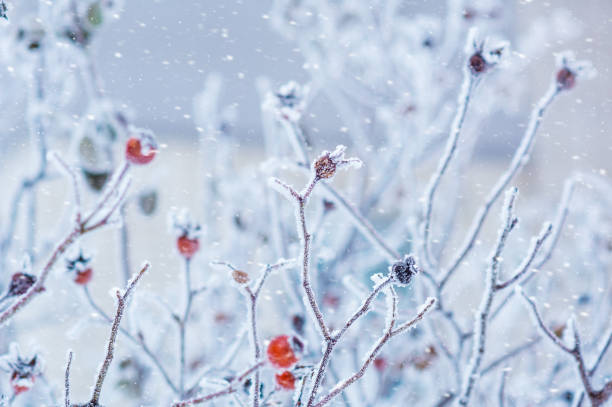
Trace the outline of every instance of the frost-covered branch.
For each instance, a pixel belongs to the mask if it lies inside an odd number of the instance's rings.
[[[576,367],[585,392],[593,407],[603,406],[612,396],[612,381],[607,382],[601,390],[595,390],[591,382],[591,377],[589,370],[586,366],[582,350],[581,340],[573,316],[568,323],[568,328],[571,332],[573,344],[568,346],[548,328],[542,319],[541,315],[534,300],[527,296],[520,288],[519,291],[531,311],[537,326],[559,349],[568,354],[575,360]]]
[[[183,407],[193,405],[202,404],[207,402],[236,392],[245,380],[255,372],[265,365],[265,361],[260,361],[237,376],[229,380],[229,384],[221,390],[202,396],[197,397],[192,399],[178,402],[172,404],[172,407]]]
[[[382,348],[387,342],[391,338],[406,331],[411,328],[425,316],[432,308],[436,300],[430,297],[422,306],[415,317],[409,321],[402,324],[398,327],[394,329],[395,319],[390,320],[384,334],[376,343],[366,357],[364,362],[360,369],[352,376],[339,383],[327,394],[320,399],[313,407],[321,407],[329,402],[351,385],[360,379],[365,373],[368,367],[374,360]],[[393,296],[392,307],[394,311],[397,303],[397,299]],[[392,314],[395,315],[393,310]]]
[[[484,204],[478,211],[464,241],[461,247],[442,276],[439,286],[444,287],[449,279],[460,265],[472,248],[489,212],[490,209],[513,178],[526,163],[535,139],[536,134],[545,112],[548,107],[560,92],[556,82],[552,82],[546,93],[540,100],[531,114],[530,120],[519,146],[516,151],[508,168],[500,177],[489,193]]]

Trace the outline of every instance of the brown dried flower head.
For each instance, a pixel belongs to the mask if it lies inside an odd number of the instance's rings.
[[[466,52],[469,56],[468,61],[468,67],[473,76],[477,76],[488,71],[489,69],[494,67],[502,62],[502,58],[507,54],[508,42],[495,42],[494,44],[487,39],[483,40],[479,38],[478,34],[476,29],[472,29],[469,34]]]
[[[335,174],[336,170],[336,165],[334,161],[328,155],[324,155],[318,159],[315,163],[315,169],[317,177],[323,179],[331,178]]]
[[[339,144],[333,152],[324,151],[318,159],[314,163],[314,168],[315,174],[318,179],[328,179],[334,176],[337,170],[342,168],[346,168],[350,166],[361,167],[361,161],[356,158],[345,158],[344,152],[345,154],[346,147]]]
[[[557,72],[555,78],[556,83],[558,90],[569,90],[574,87],[578,78],[583,79],[592,79],[596,74],[595,70],[589,61],[582,61],[576,60],[575,55],[570,51],[565,51],[556,55]]]
[[[249,281],[249,276],[246,272],[238,270],[233,270],[232,272],[232,276],[235,282],[242,285],[247,284]]]

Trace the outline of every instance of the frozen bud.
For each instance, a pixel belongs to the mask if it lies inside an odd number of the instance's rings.
[[[315,174],[318,179],[328,179],[334,176],[337,170],[350,167],[350,166],[361,167],[361,161],[356,158],[345,158],[345,153],[346,147],[339,144],[333,152],[324,151],[314,163],[314,168]]]
[[[247,284],[249,281],[249,276],[246,272],[238,270],[233,270],[232,272],[232,276],[235,282],[241,285]]]
[[[290,81],[279,89],[276,93],[267,95],[262,107],[265,110],[270,110],[274,112],[283,119],[292,122],[298,122],[302,114],[305,109],[307,96],[309,92],[309,87],[306,85],[301,85],[294,81]]]
[[[78,255],[74,255],[66,258],[66,267],[67,271],[70,275],[74,282],[79,285],[84,285],[88,284],[91,280],[93,275],[93,271],[90,264],[92,258],[84,255],[83,251],[79,249]]]
[[[397,284],[402,285],[408,285],[412,279],[419,271],[416,265],[415,258],[411,255],[407,255],[403,261],[399,261],[395,263],[391,266],[391,274],[393,279]]]
[[[21,355],[18,345],[16,343],[12,343],[8,354],[2,356],[0,363],[4,369],[10,373],[10,383],[14,394],[17,395],[30,390],[34,385],[36,378],[41,375],[42,367],[42,362],[37,355],[30,357],[25,357]]]
[[[597,74],[590,61],[577,61],[573,52],[569,51],[565,51],[556,55],[557,72],[555,78],[558,90],[571,90],[575,85],[577,78],[591,79]]]
[[[29,274],[25,272],[17,272],[12,275],[7,294],[6,293],[7,297],[22,295],[26,293],[36,282],[36,276]]]
[[[126,158],[128,162],[138,165],[142,165],[150,163],[155,156],[158,150],[158,146],[153,133],[149,130],[131,127],[130,132],[130,136],[126,143]]]
[[[468,56],[468,67],[473,76],[477,76],[485,72],[499,64],[507,53],[508,44],[507,42],[499,41],[495,42],[488,39],[481,40],[478,36],[477,30],[472,28],[468,36],[468,42],[466,48],[466,52]]]

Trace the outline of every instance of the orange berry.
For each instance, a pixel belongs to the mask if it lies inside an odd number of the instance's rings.
[[[283,372],[279,374],[275,374],[275,380],[277,384],[281,389],[288,390],[293,390],[295,387],[295,377],[291,372],[287,371],[283,371]]]
[[[268,346],[267,351],[268,358],[272,365],[281,368],[287,368],[295,364],[298,360],[294,352],[294,348],[290,342],[290,338],[296,347],[296,344],[299,349],[302,345],[298,338],[291,338],[286,335],[281,335],[273,338]]]

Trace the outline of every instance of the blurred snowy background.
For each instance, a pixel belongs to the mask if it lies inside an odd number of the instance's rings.
[[[333,148],[339,142],[348,144],[351,156],[360,154],[351,146],[355,133],[366,134],[370,144],[361,145],[361,152],[379,152],[379,156],[361,157],[374,170],[382,168],[387,132],[380,106],[410,109],[411,92],[402,90],[420,79],[406,78],[383,64],[375,81],[353,76],[372,103],[343,103],[332,85],[341,76],[352,71],[319,66],[333,59],[312,63],[318,52],[307,46],[322,40],[359,55],[359,35],[375,36],[386,31],[411,32],[411,21],[424,14],[442,18],[458,9],[466,24],[457,30],[458,42],[463,44],[468,25],[511,41],[513,77],[500,94],[487,93],[486,83],[482,84],[482,103],[473,104],[461,142],[474,147],[474,159],[464,163],[458,224],[464,228],[518,145],[534,104],[544,92],[555,68],[554,53],[567,49],[592,62],[599,74],[556,100],[542,124],[531,160],[514,182],[520,189],[523,215],[527,220],[522,245],[553,215],[565,179],[577,170],[607,178],[612,168],[610,121],[612,114],[612,1],[465,1],[465,8],[452,9],[458,1],[411,1],[329,2],[340,8],[372,11],[372,26],[347,23],[349,33],[327,38],[334,30],[309,29],[307,12],[279,27],[282,5],[302,6],[301,1],[240,1],[126,0],[106,17],[87,50],[95,65],[101,91],[138,126],[149,128],[156,134],[162,150],[149,169],[137,169],[133,175],[134,190],[126,212],[130,236],[130,256],[133,267],[149,259],[154,272],[143,281],[143,290],[155,294],[134,304],[136,309],[149,309],[145,326],[153,331],[174,329],[171,320],[160,321],[161,307],[155,298],[174,303],[178,275],[182,266],[175,252],[173,235],[167,231],[167,213],[173,208],[188,207],[204,225],[205,236],[196,279],[213,287],[223,284],[223,274],[209,268],[208,261],[222,259],[256,271],[259,263],[274,262],[267,235],[253,243],[253,237],[235,236],[241,221],[261,232],[260,211],[267,201],[264,176],[258,171],[268,157],[264,144],[261,89],[276,89],[290,80],[311,84],[317,91],[300,123],[316,151]],[[39,348],[47,363],[46,375],[57,398],[61,392],[66,351],[70,347],[76,353],[73,374],[75,400],[85,399],[101,358],[108,331],[106,325],[89,323],[92,315],[83,297],[75,292],[70,281],[62,279],[62,265],[48,284],[48,293],[38,299],[4,333],[3,347],[15,339],[26,349]],[[13,192],[24,175],[33,173],[38,164],[38,154],[28,126],[28,96],[34,85],[23,80],[26,65],[15,52],[14,38],[21,21],[37,11],[38,1],[7,2],[9,21],[0,21],[0,109],[3,126],[0,132],[0,230],[6,229]],[[70,216],[71,195],[65,178],[52,176],[40,188],[35,216],[40,234],[35,248],[26,248],[27,228],[19,222],[12,251],[6,256],[7,272],[20,268],[22,253],[29,250],[44,258],[55,238],[65,230]],[[66,78],[49,113],[55,140],[49,148],[60,151],[73,163],[74,139],[91,113],[83,110],[89,99],[74,60],[58,58],[65,63],[53,75]],[[196,344],[203,332],[214,332],[204,350],[192,353],[194,372],[233,337],[243,312],[240,294],[234,294],[201,303],[193,318],[201,326],[193,331],[191,341]],[[429,59],[434,64],[449,64],[449,76],[439,80],[446,88],[448,106],[441,106],[441,121],[432,123],[432,141],[418,158],[414,176],[424,185],[441,154],[460,85],[463,58]],[[114,228],[86,237],[82,245],[94,255],[95,274],[93,296],[112,314],[109,290],[123,281],[118,267],[121,248]],[[198,98],[213,73],[222,79],[218,104],[226,109],[229,138],[220,142],[209,133],[210,120]],[[271,282],[262,307],[269,312],[262,322],[264,332],[277,332],[284,323],[274,304],[286,304],[281,283]],[[136,404],[133,388],[122,383],[129,391],[106,394],[109,405],[164,405],[171,397],[153,392]],[[452,299],[465,326],[480,298],[470,290],[480,283],[468,282]],[[236,202],[208,201],[208,184],[221,178],[233,181],[240,177],[245,183],[225,187],[236,197]],[[400,207],[388,198],[372,211],[373,224],[388,226]],[[159,201],[153,217],[144,216],[136,204],[140,195],[155,189]],[[173,362],[174,338],[153,341],[168,364]],[[362,195],[361,185],[343,177],[338,184],[354,199]],[[498,224],[490,221],[486,228],[484,254],[489,251]],[[571,292],[550,300],[553,305],[582,294],[582,287],[568,285]],[[556,257],[550,270],[559,270],[583,259]],[[401,60],[403,50],[390,45],[375,50]],[[42,395],[21,400],[27,406],[51,405]],[[287,229],[293,228],[290,206],[282,201]],[[380,11],[390,8],[404,20],[386,20]],[[499,2],[504,16],[478,15],[479,10],[493,11]],[[580,237],[580,219],[565,236]],[[324,244],[320,245],[322,262],[333,257]],[[610,305],[609,281],[596,281],[603,291],[608,283],[606,308]],[[332,250],[346,236],[330,235]],[[368,271],[375,270],[380,259],[366,262]],[[449,247],[457,246],[463,235],[451,237]],[[53,11],[54,1],[47,1],[43,8]],[[136,374],[127,368],[114,376]],[[219,327],[219,320],[228,317],[228,325]],[[399,130],[411,134],[415,129],[408,126]],[[231,158],[232,164],[225,167],[222,158]],[[609,227],[601,232],[609,238]],[[46,312],[54,316],[41,320]]]

